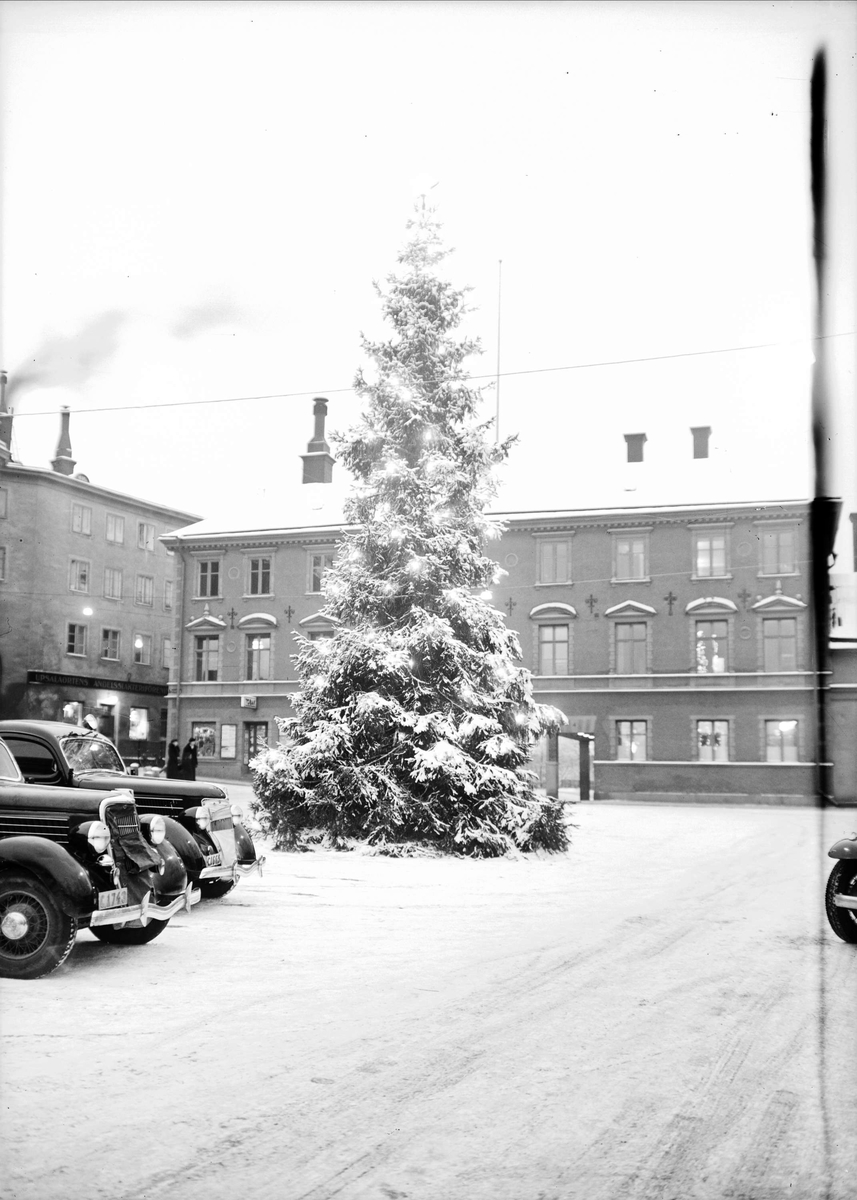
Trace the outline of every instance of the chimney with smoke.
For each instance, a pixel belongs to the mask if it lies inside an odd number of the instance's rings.
[[[6,394],[7,375],[6,371],[0,371],[0,465],[7,463],[11,458],[11,444],[13,416],[7,405]]]
[[[61,407],[61,423],[60,434],[54,459],[50,462],[55,472],[70,476],[73,472],[76,460],[72,459],[72,451],[69,432],[70,412],[69,407]]]
[[[307,453],[301,456],[303,461],[303,484],[328,483],[332,482],[332,472],[334,460],[330,453],[330,448],[324,437],[325,418],[327,413],[327,400],[317,396],[313,402],[313,412],[315,423],[314,434],[307,446]]]

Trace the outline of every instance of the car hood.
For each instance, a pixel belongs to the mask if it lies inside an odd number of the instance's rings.
[[[122,781],[105,788],[96,790],[90,787],[85,790],[74,787],[56,787],[2,780],[0,784],[0,804],[3,808],[24,809],[41,809],[88,815],[93,819],[98,819],[100,806],[105,791],[128,790]]]
[[[119,788],[131,790],[135,794],[157,797],[172,798],[180,798],[190,802],[208,799],[222,799],[227,795],[219,785],[192,781],[180,781],[144,776],[120,775],[108,772],[87,771],[75,773],[74,780],[77,786],[108,791]]]

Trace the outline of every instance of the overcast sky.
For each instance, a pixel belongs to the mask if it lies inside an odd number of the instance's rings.
[[[469,327],[485,348],[473,371],[493,378],[498,352],[498,262],[502,260],[500,431],[520,434],[497,505],[506,509],[802,497],[813,492],[808,430],[813,295],[808,157],[810,72],[817,47],[828,47],[833,212],[830,347],[840,422],[833,486],[853,492],[855,134],[857,11],[853,3],[263,3],[6,2],[2,6],[2,365],[9,371],[17,458],[46,467],[55,450],[60,404],[71,405],[74,456],[92,481],[208,516],[252,502],[272,525],[288,521],[288,492],[298,481],[316,393],[330,398],[330,426],[346,426],[357,412],[349,387],[361,357],[359,331],[380,332],[372,282],[392,270],[416,193],[429,183],[452,246],[451,276],[474,289]],[[624,462],[624,432],[647,432],[647,461],[632,479]],[[714,455],[707,465],[690,461],[690,425],[711,424]]]

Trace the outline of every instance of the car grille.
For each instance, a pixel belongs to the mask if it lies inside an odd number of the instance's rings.
[[[222,862],[224,866],[230,866],[237,860],[237,853],[231,808],[228,803],[207,800],[206,804],[211,818],[210,832],[222,856]]]
[[[65,843],[68,839],[68,814],[55,812],[18,811],[6,809],[0,811],[0,838],[23,835],[44,837],[53,841]]]
[[[114,849],[120,849],[128,870],[133,874],[143,870],[149,870],[158,865],[159,857],[156,851],[145,842],[140,831],[136,807],[133,801],[115,800],[104,803],[103,807],[104,819],[110,830]]]

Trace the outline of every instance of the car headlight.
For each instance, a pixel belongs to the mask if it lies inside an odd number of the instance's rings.
[[[156,846],[162,843],[166,837],[166,829],[164,820],[162,816],[156,814],[141,820],[141,829],[149,843]]]
[[[244,816],[244,811],[241,805],[236,803],[231,805],[231,813],[234,818],[240,821]]]
[[[94,821],[89,824],[87,832],[87,841],[97,855],[103,855],[110,845],[110,832],[108,827],[104,822],[98,821]]]
[[[204,831],[209,830],[211,823],[211,816],[209,810],[203,807],[199,807],[189,811],[188,815],[193,819],[199,830]]]

